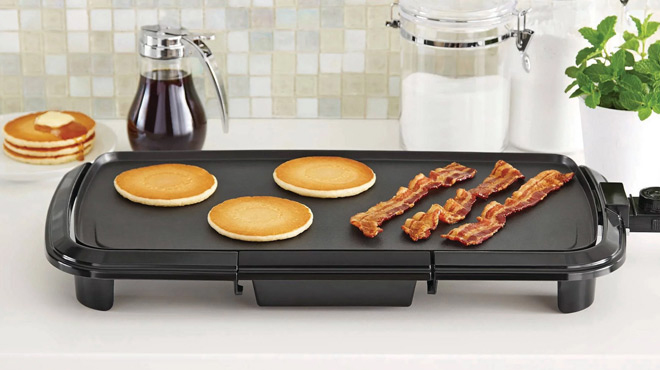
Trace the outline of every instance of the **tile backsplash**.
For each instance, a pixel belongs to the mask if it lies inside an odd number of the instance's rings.
[[[161,23],[215,34],[216,39],[207,43],[214,53],[225,83],[230,117],[337,118],[396,118],[399,110],[399,34],[383,25],[389,17],[389,0],[0,0],[0,112],[32,111],[48,109],[74,109],[91,114],[96,118],[125,118],[135,93],[139,74],[138,66],[137,39],[141,25]],[[197,79],[199,89],[206,97],[208,114],[217,116],[217,106],[212,86]],[[194,70],[201,76],[203,70],[199,62]]]

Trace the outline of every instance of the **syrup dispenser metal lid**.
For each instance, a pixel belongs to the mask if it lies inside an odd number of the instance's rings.
[[[193,33],[184,28],[180,28],[168,27],[160,25],[149,25],[141,27],[139,52],[141,56],[153,59],[162,60],[168,60],[182,58],[194,54],[185,48],[186,46],[195,51],[197,55],[202,58],[213,80],[219,100],[220,106],[220,111],[223,127],[223,132],[228,133],[228,124],[227,111],[226,107],[224,85],[216,73],[217,68],[211,50],[204,42],[204,40],[213,40],[215,36],[212,34],[199,34]]]

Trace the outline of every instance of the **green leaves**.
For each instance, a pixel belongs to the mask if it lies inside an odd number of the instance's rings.
[[[576,57],[576,65],[580,65],[597,55],[600,54],[601,51],[594,47],[588,47],[579,51]]]
[[[604,35],[598,31],[594,29],[588,27],[584,27],[584,28],[579,29],[580,34],[593,46],[597,48],[601,47],[603,43]]]
[[[603,40],[600,46],[603,47],[605,46],[605,43],[615,35],[615,28],[617,17],[615,16],[608,16],[600,22],[597,28],[598,33],[603,36]]]
[[[565,74],[573,80],[566,88],[565,92],[570,94],[570,98],[583,97],[585,105],[591,108],[602,107],[623,110],[636,111],[640,120],[645,120],[654,112],[660,115],[660,40],[646,47],[646,41],[660,29],[660,22],[651,21],[651,14],[643,20],[632,17],[637,33],[625,31],[623,35],[624,41],[615,52],[609,54],[606,48],[608,41],[615,35],[616,15],[604,18],[595,29],[587,27],[579,29],[580,34],[591,45],[579,51],[576,56],[575,66],[566,67]]]

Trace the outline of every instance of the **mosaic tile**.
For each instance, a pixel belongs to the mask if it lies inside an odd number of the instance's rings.
[[[44,74],[44,62],[42,54],[32,53],[26,53],[21,56],[22,72],[24,76],[36,76]]]
[[[272,96],[282,97],[283,96],[295,96],[295,79],[293,75],[273,75],[271,87],[272,91]]]
[[[246,98],[228,98],[228,112],[232,117],[239,118],[245,118],[250,117],[250,99]]]
[[[81,9],[66,9],[66,22],[67,30],[72,31],[83,31],[88,30],[88,11]]]
[[[262,118],[270,118],[273,116],[272,105],[272,98],[255,98],[251,100],[251,117]]]
[[[295,79],[295,95],[303,97],[313,97],[317,96],[318,77],[315,75],[298,75]]]
[[[249,73],[252,75],[270,75],[272,67],[272,56],[268,54],[264,54],[262,55],[250,55],[249,60]]]
[[[132,31],[135,29],[136,19],[136,13],[134,9],[114,9],[112,16],[113,27],[115,31]],[[94,29],[93,24],[91,29]]]
[[[389,52],[367,52],[365,55],[365,73],[378,73],[387,74],[388,70]]]
[[[91,57],[91,73],[94,75],[101,75],[112,76],[114,72],[114,66],[113,59],[111,54],[92,54]]]
[[[296,116],[296,102],[295,98],[289,97],[281,97],[272,99],[273,109],[273,116],[279,118],[291,118]]]
[[[341,94],[341,74],[319,74],[319,85],[318,89],[319,93],[319,96],[337,96]]]
[[[90,38],[88,32],[67,32],[67,38],[68,52],[73,53],[85,53],[89,52],[89,42]]]
[[[90,51],[93,53],[109,53],[113,51],[113,34],[110,32],[90,32]],[[112,58],[109,59],[112,60]]]
[[[254,8],[251,12],[251,28],[267,28],[269,29],[273,27],[274,23],[274,16],[272,8]]]
[[[115,103],[114,99],[104,98],[100,99],[96,98],[92,100],[92,113],[94,117],[101,118],[111,118],[115,116]]]
[[[297,25],[297,14],[295,8],[277,8],[275,13],[276,25],[277,28],[288,29],[295,29]]]
[[[181,26],[193,30],[202,30],[204,27],[204,15],[202,9],[181,9]]]
[[[296,56],[297,61],[296,63],[297,67],[296,70],[298,74],[318,74],[318,54],[310,54],[298,53]]]
[[[0,9],[0,31],[19,30],[18,14],[18,10],[6,10]]]
[[[27,76],[23,78],[23,96],[28,98],[31,97],[40,97],[45,96],[45,78],[41,76]]]
[[[297,32],[296,36],[297,50],[305,52],[315,51],[319,50],[319,31],[311,31],[303,30]]]
[[[249,77],[249,91],[250,96],[255,97],[263,97],[271,95],[271,77]]]
[[[344,8],[344,27],[351,29],[364,29],[366,26],[366,8],[361,6],[348,6]]]
[[[350,53],[343,54],[343,61],[342,70],[345,72],[350,72],[359,73],[364,72],[365,66],[365,54],[358,52],[354,52]]]
[[[341,102],[342,118],[355,118],[353,119],[365,118],[365,102],[363,96],[355,96],[353,97],[342,97]]]
[[[42,30],[42,20],[41,9],[27,9],[25,10],[21,10],[20,15],[20,26],[22,30]]]
[[[297,107],[296,116],[299,118],[318,118],[318,99],[314,98],[298,98],[296,101]]]
[[[49,97],[66,97],[68,93],[68,86],[67,82],[68,78],[65,76],[48,76],[46,79],[46,95]]]
[[[388,98],[368,98],[367,101],[366,114],[366,118],[379,119],[383,119],[387,118],[388,112]]]
[[[343,8],[339,7],[325,7],[321,9],[321,28],[340,28],[344,26],[344,15]]]
[[[19,54],[14,53],[12,54],[0,54],[0,75],[4,76],[9,75],[21,75],[21,63]]]
[[[352,95],[357,96],[365,94],[365,76],[362,74],[342,74],[342,93],[345,95]]]
[[[296,65],[297,61],[296,54],[290,53],[274,53],[273,56],[273,74],[292,74],[296,73]]]
[[[45,55],[45,71],[47,75],[60,75],[62,76],[67,75],[68,70],[67,69],[67,56],[62,54],[60,55]]]
[[[310,8],[308,9],[299,9],[297,13],[297,24],[299,29],[314,29],[319,28],[320,16],[318,8]]]
[[[251,31],[250,33],[249,50],[255,52],[264,52],[273,50],[273,31]]]
[[[61,31],[65,30],[65,12],[61,9],[48,9],[44,8],[42,11],[42,25],[44,30],[49,31]]]
[[[248,54],[242,54],[235,53],[227,55],[227,67],[226,71],[230,74],[248,74],[248,66],[249,66],[248,62],[249,58]]]
[[[71,76],[69,79],[69,83],[70,95],[73,97],[89,97],[91,94],[91,81],[90,77],[86,76]]]
[[[277,30],[273,32],[274,42],[274,50],[279,51],[291,51],[295,50],[296,44],[295,31],[285,31]]]
[[[42,53],[43,51],[42,43],[41,39],[42,33],[38,32],[20,32],[20,45],[22,53]]]
[[[46,109],[46,99],[44,98],[26,98],[24,101],[24,109],[27,111],[41,111]]]
[[[49,53],[67,53],[67,34],[64,32],[54,32],[50,31],[43,34],[43,38],[44,52]]]
[[[22,76],[2,76],[2,82],[0,85],[0,97],[6,98],[7,97],[14,97],[22,95]]]
[[[341,98],[319,98],[319,117],[324,118],[341,118]]]

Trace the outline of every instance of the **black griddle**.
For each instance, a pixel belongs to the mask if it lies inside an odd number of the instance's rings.
[[[435,293],[437,281],[445,279],[558,280],[558,307],[563,312],[574,312],[588,307],[593,301],[596,277],[616,270],[625,259],[625,229],[630,216],[628,199],[620,184],[600,184],[605,178],[586,168],[577,166],[569,157],[550,154],[329,151],[198,151],[194,152],[115,152],[102,155],[93,163],[86,163],[66,174],[52,199],[46,226],[47,259],[55,266],[75,276],[76,293],[80,302],[91,308],[106,310],[112,306],[114,279],[188,279],[233,281],[236,294],[242,291],[239,281],[252,280],[258,305],[363,305],[406,306],[411,304],[416,281],[427,281],[429,293]],[[467,189],[477,186],[490,172],[499,158],[509,162],[529,179],[547,168],[576,173],[574,179],[534,207],[511,216],[503,230],[479,246],[466,247],[439,236],[455,226],[441,224],[428,240],[413,243],[399,228],[405,219],[435,203],[443,204],[460,186]],[[269,195],[288,198],[305,204],[314,212],[314,224],[297,238],[267,243],[252,243],[233,240],[219,235],[207,224],[206,217],[211,208],[224,200],[246,195]],[[120,196],[114,189],[113,180],[120,172],[137,167],[173,162],[202,166],[218,178],[218,188],[210,198],[196,205],[174,208],[151,207],[133,203]],[[308,155],[336,155],[362,161],[373,169],[377,176],[376,184],[367,192],[353,197],[337,199],[306,198],[279,188],[272,179],[272,171],[284,161]],[[398,188],[405,185],[418,173],[427,173],[455,161],[478,170],[476,177],[450,188],[434,190],[411,210],[385,223],[383,232],[374,239],[367,238],[348,222],[351,216],[393,196]],[[465,222],[473,222],[489,200],[502,202],[524,182],[520,182],[484,201],[478,200]]]

